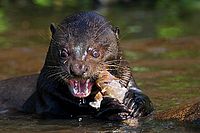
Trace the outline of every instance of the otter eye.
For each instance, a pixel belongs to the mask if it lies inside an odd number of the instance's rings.
[[[69,56],[69,54],[67,50],[68,49],[62,49],[60,52],[60,56],[63,58],[65,58]]]
[[[92,55],[94,58],[98,58],[100,55],[99,51],[98,51],[94,49],[93,51],[92,49]]]
[[[89,48],[88,51],[88,53],[94,57],[94,58],[98,58],[100,56],[100,52],[99,51],[95,49]]]

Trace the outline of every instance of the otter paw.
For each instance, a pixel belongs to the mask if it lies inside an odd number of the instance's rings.
[[[126,106],[120,103],[117,99],[109,97],[104,97],[104,98],[101,103],[101,105],[99,111],[97,115],[97,118],[112,120],[123,120],[129,118],[129,115],[130,113]]]
[[[117,121],[126,120],[130,118],[130,117],[129,113],[125,112],[121,112],[121,113],[114,114],[108,117],[109,120],[119,120]]]
[[[123,102],[127,107],[130,111],[130,116],[134,118],[143,117],[149,115],[153,110],[153,106],[149,98],[145,95],[140,92],[133,90],[129,90],[125,95],[125,97],[123,101]]]

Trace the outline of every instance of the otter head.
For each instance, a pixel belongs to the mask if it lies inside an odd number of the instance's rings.
[[[118,58],[118,34],[119,30],[112,28],[108,21],[106,21],[104,17],[93,12],[89,12],[87,13],[81,13],[65,18],[57,27],[52,24],[50,28],[52,33],[52,38],[46,60],[45,65],[47,69],[49,65],[49,70],[53,73],[51,77],[56,76],[59,81],[64,81],[68,87],[67,87],[70,91],[73,96],[81,98],[86,97],[91,93],[93,85],[95,85],[95,79],[97,76],[99,71],[105,68],[104,62]]]

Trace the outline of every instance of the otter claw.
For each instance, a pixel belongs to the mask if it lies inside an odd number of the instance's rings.
[[[131,111],[130,116],[134,117],[134,118],[146,116],[152,112],[153,111],[153,107],[151,102],[149,98],[145,95],[140,92],[138,92],[133,90],[129,90],[126,94],[124,99],[124,103]]]
[[[127,107],[120,103],[117,99],[109,97],[104,97],[104,99],[102,100],[99,112],[97,115],[98,118],[102,118],[112,120],[123,120],[128,118],[130,117],[129,113],[131,112],[127,109]]]
[[[130,115],[127,113],[119,113],[109,116],[109,120],[126,120],[130,118]]]

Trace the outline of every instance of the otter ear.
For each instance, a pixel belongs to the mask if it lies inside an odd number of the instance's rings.
[[[56,27],[54,23],[51,23],[50,28],[52,35],[56,32]]]
[[[119,36],[120,32],[119,27],[115,27],[111,29],[114,31],[112,32],[114,32],[117,39],[119,39]]]

